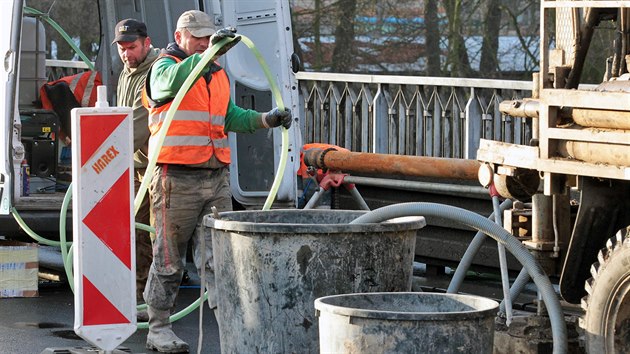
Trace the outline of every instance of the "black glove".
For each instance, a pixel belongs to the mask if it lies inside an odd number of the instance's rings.
[[[217,31],[211,36],[210,40],[212,45],[213,45],[226,38],[234,38],[234,40],[226,44],[217,52],[216,56],[220,56],[224,54],[241,40],[240,36],[236,37],[236,32],[237,32],[236,28],[232,27],[226,27]]]
[[[225,38],[234,38],[237,32],[236,28],[232,27],[226,27],[217,31],[211,36],[210,40],[213,45]]]
[[[292,118],[290,109],[286,108],[283,112],[276,107],[267,113],[263,115],[262,122],[262,127],[267,128],[273,128],[282,125],[284,128],[289,129],[292,123]]]

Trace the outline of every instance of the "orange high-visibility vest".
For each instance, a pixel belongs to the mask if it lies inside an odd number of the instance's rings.
[[[100,73],[96,71],[85,71],[85,72],[69,76],[63,77],[55,81],[44,84],[52,86],[60,82],[66,82],[73,93],[78,103],[83,107],[94,107],[97,97],[97,92],[96,87],[103,84]],[[49,99],[44,86],[40,87],[40,98],[42,102],[42,108],[52,110],[53,108],[53,104]]]
[[[184,97],[173,117],[157,159],[157,163],[180,164],[197,164],[205,162],[214,154],[218,160],[226,164],[230,164],[230,151],[226,133],[224,131],[224,125],[230,94],[229,80],[223,69],[213,73],[209,85],[202,77],[196,81]],[[162,105],[157,105],[148,97],[146,87],[143,91],[143,104],[149,111],[149,128],[151,135],[149,141],[150,149],[157,144],[157,135],[165,120],[172,101]],[[182,62],[179,58],[166,54],[161,54],[164,56],[172,58],[177,62]]]

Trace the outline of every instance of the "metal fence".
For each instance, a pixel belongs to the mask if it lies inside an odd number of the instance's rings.
[[[474,159],[481,138],[521,144],[531,139],[531,120],[502,115],[499,111],[499,103],[504,100],[531,96],[532,81],[487,80],[477,79],[368,75],[298,72],[297,77],[299,82],[300,110],[304,143],[326,143],[340,146],[358,152]]]
[[[303,143],[326,143],[340,146],[356,152],[367,152],[391,154],[475,159],[480,138],[520,144],[527,143],[531,138],[531,120],[502,115],[499,111],[499,104],[502,100],[523,98],[531,95],[532,81],[491,80],[479,79],[345,74],[306,72],[298,72],[300,107]],[[87,65],[82,62],[46,60],[48,81],[87,70]]]
[[[82,72],[89,70],[88,65],[81,61],[57,60],[46,59],[46,74],[48,82],[57,80],[65,76],[70,76]]]

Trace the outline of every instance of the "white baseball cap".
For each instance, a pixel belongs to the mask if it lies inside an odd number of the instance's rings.
[[[187,29],[194,37],[205,37],[210,36],[215,33],[215,28],[214,24],[209,15],[204,12],[196,10],[190,10],[183,13],[179,18],[177,22],[177,29],[183,28]]]

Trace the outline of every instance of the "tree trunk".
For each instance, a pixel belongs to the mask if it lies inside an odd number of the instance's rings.
[[[498,65],[498,56],[499,34],[501,18],[501,10],[499,0],[488,0],[487,9],[483,32],[483,41],[481,50],[481,54],[479,70],[481,77],[493,78],[496,77],[499,68]]]
[[[462,0],[447,0],[443,2],[446,9],[448,24],[448,30],[447,34],[448,38],[447,68],[450,72],[450,77],[470,77],[471,70],[470,67],[469,59],[462,32],[463,25],[461,20]]]
[[[335,46],[332,58],[332,72],[347,72],[355,66],[353,52],[354,28],[355,16],[357,4],[357,0],[341,0],[338,2],[339,12],[339,18],[337,26],[335,30]]]
[[[321,0],[315,0],[315,16],[313,26],[314,51],[314,66],[313,64],[315,70],[321,70],[322,65],[323,61],[322,59],[322,55],[321,38],[320,40],[321,33],[320,28],[321,24],[320,20],[322,15],[321,8]]]
[[[424,8],[424,21],[426,32],[426,43],[425,50],[427,63],[426,74],[429,76],[441,76],[440,59],[441,54],[440,45],[440,32],[437,7],[437,0],[426,0]]]

